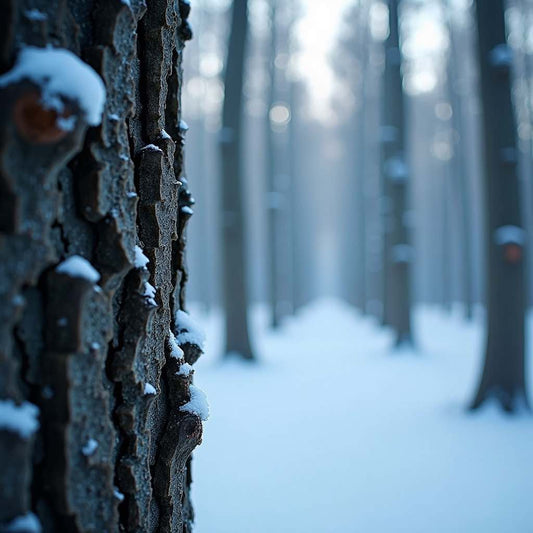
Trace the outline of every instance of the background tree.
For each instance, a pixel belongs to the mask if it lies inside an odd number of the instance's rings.
[[[515,120],[511,94],[511,71],[512,55],[506,39],[504,0],[484,0],[476,2],[476,11],[479,45],[480,87],[483,117],[484,165],[486,202],[488,271],[487,303],[488,319],[488,331],[483,372],[472,407],[478,409],[488,398],[493,398],[499,402],[503,409],[510,412],[527,403],[525,391],[524,356],[524,310],[525,306],[524,259],[525,232],[522,227],[519,182],[517,168],[517,150]]]
[[[222,187],[223,265],[222,269],[223,291],[223,305],[225,313],[226,354],[234,354],[248,360],[254,359],[249,337],[247,308],[248,302],[246,282],[246,258],[244,246],[243,211],[243,140],[242,136],[243,114],[243,88],[248,27],[247,0],[233,0],[231,25],[224,82],[225,87],[220,138],[222,173]]]
[[[184,309],[185,267],[185,226],[191,214],[192,200],[183,175],[184,125],[180,123],[183,44],[192,36],[187,21],[190,3],[169,1],[89,2],[54,0],[45,3],[28,0],[2,2],[0,22],[0,185],[2,192],[0,234],[0,471],[0,530],[39,531],[39,521],[44,531],[101,532],[136,531],[191,532],[193,516],[189,495],[191,451],[199,443],[207,410],[201,391],[193,387],[191,367],[201,353],[200,338]]]
[[[383,322],[394,329],[396,336],[396,345],[412,342],[410,311],[411,304],[410,277],[410,266],[412,255],[407,219],[409,170],[406,160],[405,137],[405,117],[398,14],[399,0],[389,0],[389,35],[385,44],[385,55],[383,121],[381,130],[384,227],[384,269]]]
[[[278,27],[276,18],[277,8],[277,0],[270,0],[269,13],[269,29],[270,39],[268,44],[267,61],[267,89],[265,113],[265,128],[266,148],[265,159],[267,179],[267,197],[266,201],[267,207],[268,248],[269,268],[269,289],[270,321],[273,328],[278,327],[280,322],[280,256],[279,213],[281,208],[282,194],[279,190],[276,161],[277,161],[276,142],[271,116],[276,100],[277,78],[276,74],[277,40],[277,33]]]
[[[447,0],[445,6],[445,13],[450,41],[447,60],[447,87],[451,108],[451,139],[453,155],[451,172],[454,191],[454,197],[458,202],[461,254],[462,294],[464,301],[465,316],[467,320],[472,320],[474,298],[472,274],[472,260],[471,199],[470,182],[466,160],[466,132],[464,104],[466,84],[460,68],[460,47],[459,43],[461,35],[452,5]]]

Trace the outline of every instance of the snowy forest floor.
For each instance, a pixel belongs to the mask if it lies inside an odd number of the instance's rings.
[[[221,362],[221,316],[192,314],[204,324],[208,339],[208,352],[197,366],[196,382],[209,396],[212,416],[204,425],[204,441],[193,457],[193,495],[198,533],[533,533],[533,418],[525,413],[509,419],[492,405],[477,413],[466,412],[481,370],[483,337],[481,320],[468,325],[457,316],[429,308],[418,308],[415,319],[417,351],[391,352],[392,335],[350,307],[337,301],[320,301],[304,309],[274,333],[267,329],[265,313],[258,310],[253,317],[258,363]]]

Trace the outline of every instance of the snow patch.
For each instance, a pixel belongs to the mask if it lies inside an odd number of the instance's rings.
[[[96,269],[91,264],[88,260],[78,255],[73,255],[61,263],[56,267],[56,272],[67,275],[74,278],[80,278],[96,284],[100,279],[100,275]]]
[[[5,529],[6,533],[13,533],[17,532],[26,533],[41,533],[42,529],[40,522],[37,517],[37,516],[32,513],[27,513],[29,514],[19,516],[14,519],[7,525]]]
[[[144,395],[155,395],[157,391],[153,385],[149,383],[145,383],[144,388]]]
[[[143,296],[145,296],[146,297],[148,302],[152,305],[157,306],[157,304],[155,300],[156,290],[153,285],[152,285],[148,282],[144,282],[144,291]]]
[[[490,51],[489,56],[489,60],[492,66],[499,67],[506,67],[512,64],[513,57],[513,53],[511,48],[506,44],[499,44]]]
[[[89,125],[96,126],[100,124],[106,98],[106,91],[103,81],[95,71],[69,50],[49,47],[45,48],[26,46],[20,52],[15,65],[12,70],[0,77],[0,88],[27,79],[40,86],[42,91],[42,104],[48,108],[62,113],[64,106],[61,97],[76,101],[79,105]]]
[[[163,153],[163,150],[157,146],[153,144],[147,144],[149,145],[145,145],[141,150],[142,151],[146,150],[159,152]]]
[[[403,158],[404,157],[396,156],[389,159],[385,162],[385,172],[389,179],[393,181],[398,182],[406,180],[408,176],[408,167],[405,162]]]
[[[41,11],[37,9],[31,9],[25,11],[24,14],[27,19],[34,21],[44,21],[48,18],[46,14]]]
[[[179,345],[182,345],[187,343],[195,345],[202,349],[204,348],[205,342],[205,334],[190,316],[189,314],[182,310],[178,310],[176,313],[175,319],[177,330],[176,338]]]
[[[190,400],[185,404],[178,409],[181,411],[189,412],[195,414],[200,417],[200,419],[204,421],[209,418],[209,406],[206,394],[199,388],[191,384],[189,389],[190,395]]]
[[[180,367],[178,371],[177,370],[176,375],[183,376],[189,376],[193,370],[193,368],[190,364],[186,363],[183,363]]]
[[[116,499],[120,502],[122,502],[125,498],[124,494],[119,491],[116,487],[114,487],[113,494]]]
[[[32,434],[36,432],[39,427],[39,423],[37,419],[40,410],[34,405],[28,402],[25,402],[17,406],[13,400],[9,399],[7,400],[0,400],[0,430],[5,430],[17,434],[24,439],[28,439]]]
[[[180,347],[173,332],[169,330],[168,342],[170,350],[170,355],[171,357],[176,359],[180,359],[184,356],[184,352],[183,351]]]
[[[82,452],[86,457],[90,456],[94,454],[99,445],[98,441],[94,439],[90,438],[82,448]]]
[[[135,268],[140,268],[138,269],[146,268],[146,266],[149,262],[149,260],[143,252],[143,251],[140,247],[136,245],[134,251],[134,264]]]
[[[507,226],[502,226],[496,229],[494,233],[494,240],[497,245],[516,244],[520,245],[524,245],[526,241],[526,234],[525,230],[517,226],[511,225],[505,225]]]
[[[184,206],[179,210],[182,212],[186,214],[192,215],[193,213],[193,209],[188,206]]]

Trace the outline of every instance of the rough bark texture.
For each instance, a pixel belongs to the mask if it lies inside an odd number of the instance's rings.
[[[199,346],[184,344],[184,358],[173,358],[170,351],[171,331],[181,333],[174,314],[183,307],[186,272],[184,262],[184,232],[192,201],[182,175],[184,128],[180,127],[181,58],[184,42],[192,36],[187,21],[189,2],[169,0],[74,0],[14,0],[2,2],[0,21],[0,72],[9,72],[24,44],[68,48],[98,72],[107,87],[107,98],[101,126],[89,129],[81,116],[75,129],[59,141],[36,145],[26,140],[13,117],[14,105],[30,91],[39,91],[39,87],[25,80],[0,89],[0,180],[2,216],[0,226],[0,399],[31,402],[39,408],[39,430],[26,439],[3,425],[0,429],[0,531],[14,529],[13,520],[31,512],[37,516],[45,532],[189,532],[193,518],[189,497],[190,453],[201,441],[202,427],[200,417],[180,409],[190,398],[191,375],[176,375],[181,364],[197,361]],[[99,283],[57,272],[55,266],[74,253],[88,259],[101,276]],[[135,245],[150,259],[146,268],[135,264]],[[153,298],[147,296],[148,282],[156,288]],[[154,387],[156,392],[145,394],[146,383]]]
[[[383,124],[382,129],[382,168],[384,195],[383,199],[384,219],[384,290],[383,323],[395,329],[397,345],[412,342],[410,313],[411,301],[410,278],[411,248],[407,210],[409,171],[406,161],[405,136],[404,97],[402,86],[401,57],[399,43],[399,27],[398,10],[399,0],[389,0],[389,34],[385,46],[385,67],[384,82],[385,86]]]
[[[249,339],[247,309],[248,300],[247,289],[244,234],[243,227],[243,167],[242,162],[243,88],[246,44],[248,28],[247,0],[233,0],[231,28],[225,71],[225,92],[220,143],[222,168],[223,272],[223,299],[225,315],[226,349],[224,353],[238,356],[249,360],[254,358]]]
[[[518,160],[514,111],[511,96],[511,60],[510,51],[506,42],[504,0],[484,0],[476,2],[479,46],[480,83],[483,117],[485,191],[487,230],[488,276],[488,333],[483,374],[472,408],[479,407],[487,398],[495,398],[506,411],[511,411],[528,402],[525,392],[524,351],[524,320],[525,304],[524,255],[525,233],[522,228],[520,195],[517,165]]]

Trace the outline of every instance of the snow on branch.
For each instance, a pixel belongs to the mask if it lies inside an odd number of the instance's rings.
[[[168,342],[169,347],[170,351],[170,357],[171,357],[175,359],[180,359],[184,356],[184,352],[183,351],[178,344],[178,343],[175,336],[172,331],[169,331]]]

